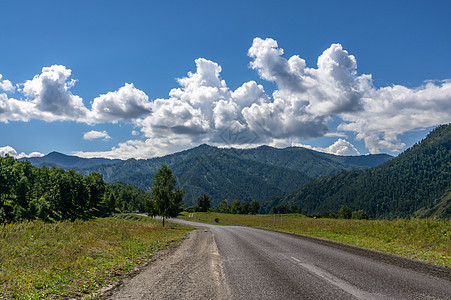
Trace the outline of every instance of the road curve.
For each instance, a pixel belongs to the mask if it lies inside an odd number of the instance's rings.
[[[208,228],[213,232],[218,251],[222,258],[222,264],[231,299],[451,299],[451,270],[392,256],[329,242],[322,242],[314,239],[247,227],[210,225],[181,220],[173,220],[175,222],[203,228]]]

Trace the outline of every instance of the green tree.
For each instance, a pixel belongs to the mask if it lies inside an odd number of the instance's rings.
[[[195,210],[199,212],[206,212],[210,209],[211,205],[210,199],[208,195],[204,194],[202,196],[198,197],[197,202],[197,204]]]
[[[365,220],[369,219],[368,215],[365,211],[361,210],[357,210],[359,211],[353,211],[352,214],[352,219],[360,219],[358,220],[367,219]]]
[[[232,203],[230,211],[233,214],[241,214],[242,210],[242,208],[241,201],[239,200],[234,200]]]
[[[184,191],[183,189],[175,188],[176,180],[171,171],[167,165],[163,164],[156,174],[153,182],[152,193],[152,198],[155,204],[156,214],[163,217],[163,227],[165,224],[165,218],[175,217],[179,214],[180,210],[180,203],[183,199]]]
[[[258,214],[260,209],[260,205],[258,201],[254,199],[250,203],[250,213],[253,214]]]
[[[349,207],[345,205],[343,205],[338,212],[338,217],[342,219],[351,219],[352,213]]]
[[[219,205],[217,211],[221,213],[230,213],[230,206],[228,204],[227,200],[223,200]]]

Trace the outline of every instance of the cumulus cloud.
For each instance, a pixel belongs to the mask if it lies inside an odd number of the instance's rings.
[[[324,148],[320,147],[313,147],[309,145],[305,145],[298,143],[294,143],[293,146],[295,146],[302,147],[321,152],[330,153],[330,154],[346,156],[360,155],[359,151],[357,150],[353,144],[344,139],[339,138],[337,141],[328,147]]]
[[[151,104],[149,101],[149,97],[142,91],[134,87],[134,85],[126,83],[124,86],[113,92],[108,92],[107,94],[101,95],[93,100],[92,109],[90,113],[90,120],[93,121],[105,123],[110,122],[115,123],[119,121],[123,121],[130,122],[134,120],[150,114],[151,110]]]
[[[338,128],[341,130],[348,131],[355,133],[357,139],[364,140],[366,146],[371,153],[378,153],[381,149],[385,149],[393,151],[401,151],[406,145],[399,140],[399,136],[406,132],[417,129],[423,129],[437,125],[450,122],[451,118],[451,81],[432,82],[428,82],[421,86],[413,89],[398,85],[388,87],[376,88],[372,82],[371,76],[367,76],[361,83],[361,88],[365,96],[362,100],[364,109],[358,113],[350,114],[342,114],[341,117],[345,122],[341,123]]]
[[[87,140],[102,139],[105,141],[111,139],[111,136],[105,130],[103,131],[98,131],[92,130],[88,132],[87,132],[83,135],[83,139]]]
[[[399,136],[412,129],[429,127],[441,123],[450,122],[450,82],[430,82],[413,90],[402,86],[375,88],[370,75],[357,73],[357,59],[339,44],[333,44],[318,57],[317,68],[308,68],[305,61],[298,54],[288,58],[283,57],[284,51],[275,40],[255,38],[247,54],[252,58],[250,67],[258,72],[261,79],[274,82],[277,87],[270,96],[264,91],[263,87],[254,81],[245,82],[233,92],[220,76],[222,69],[217,63],[201,58],[195,60],[197,70],[178,80],[180,87],[171,90],[167,99],[157,99],[149,105],[151,113],[135,121],[147,140],[143,141],[129,141],[112,150],[125,155],[132,153],[140,157],[161,155],[204,143],[222,146],[252,147],[261,144],[283,147],[293,145],[304,139],[325,136],[342,137],[329,147],[314,150],[343,155],[359,155],[353,145],[343,138],[349,134],[364,140],[370,152],[375,153],[383,149],[392,151],[401,149],[406,146],[398,140]],[[331,132],[329,125],[330,120],[342,120],[336,132]]]
[[[5,93],[0,93],[0,121],[6,122],[11,121],[27,121],[33,119],[43,120],[48,122],[57,121],[72,121],[88,123],[115,123],[119,121],[132,122],[137,119],[143,117],[151,112],[151,104],[147,95],[132,84],[127,84],[115,91],[104,94],[97,97],[93,100],[91,110],[85,106],[81,97],[71,94],[70,89],[75,85],[76,80],[71,78],[72,71],[64,66],[60,65],[53,65],[51,66],[42,68],[41,74],[35,76],[21,85],[22,87],[19,91],[27,98],[24,100],[18,100],[13,98],[9,98]],[[10,81],[0,81],[0,88],[10,90],[9,85],[5,83]]]
[[[15,87],[13,85],[11,81],[7,80],[6,79],[2,80],[3,77],[1,73],[0,75],[0,90],[6,91],[7,92],[11,92],[15,91]]]
[[[3,146],[5,147],[0,147],[0,157],[4,157],[7,155],[13,157],[17,159],[24,158],[37,157],[41,157],[45,155],[39,152],[31,152],[30,154],[26,154],[23,152],[22,151],[19,155],[17,152],[13,147],[9,146]]]
[[[17,151],[13,148],[10,146],[3,146],[5,147],[0,147],[0,157],[5,157],[6,155],[14,157],[18,156],[17,155]]]
[[[145,158],[167,154],[205,143],[220,146],[250,147],[266,144],[281,147],[292,145],[306,139],[327,136],[341,137],[337,142],[321,151],[338,154],[354,155],[359,152],[345,138],[352,137],[363,141],[371,153],[402,150],[405,146],[399,138],[408,131],[426,128],[451,121],[451,81],[432,81],[416,88],[409,88],[399,85],[375,87],[370,75],[357,73],[357,59],[339,44],[333,44],[319,56],[315,67],[308,67],[304,59],[299,55],[284,57],[284,51],[274,39],[255,38],[248,52],[251,61],[249,66],[259,74],[261,80],[274,82],[277,88],[268,95],[262,85],[254,81],[245,82],[235,90],[230,89],[221,77],[221,65],[203,58],[195,59],[196,70],[177,80],[179,86],[171,90],[167,98],[150,101],[145,92],[128,83],[114,91],[100,95],[92,100],[90,108],[86,107],[82,98],[69,92],[76,80],[71,78],[71,70],[59,64],[43,68],[41,73],[20,86],[19,91],[26,99],[9,98],[6,93],[0,93],[0,121],[26,121],[31,119],[73,121],[88,123],[108,123],[127,122],[135,125],[134,136],[139,130],[145,140],[131,140],[120,144],[107,152],[75,152],[82,156],[105,156],[113,158]],[[6,92],[13,90],[12,83],[0,77],[0,89]],[[106,138],[109,134],[99,131],[88,134],[86,138]]]
[[[72,94],[69,90],[75,84],[76,80],[72,79],[68,80],[71,75],[71,70],[61,65],[54,65],[47,67],[42,68],[42,73],[29,80],[24,83],[23,92],[31,101],[35,106],[35,116],[46,121],[63,120],[78,120],[84,118],[88,111],[80,97]]]

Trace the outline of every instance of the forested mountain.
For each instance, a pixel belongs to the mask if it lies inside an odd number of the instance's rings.
[[[269,206],[285,205],[289,206],[294,205],[299,206],[301,210],[306,210],[310,212],[337,211],[343,204],[354,210],[364,209],[373,218],[384,217],[388,218],[414,216],[435,216],[445,218],[451,217],[451,124],[437,127],[423,140],[393,159],[377,167],[365,170],[343,171],[330,177],[321,178],[313,181],[292,194],[280,199],[274,198]]]
[[[163,164],[167,164],[173,171],[180,186],[186,190],[184,202],[189,205],[194,205],[197,197],[203,194],[210,195],[213,206],[225,199],[231,201],[238,199],[245,201],[256,200],[261,201],[275,195],[285,194],[295,190],[317,177],[332,174],[340,170],[361,169],[382,163],[392,158],[388,155],[372,155],[349,157],[331,155],[302,148],[290,148],[280,149],[264,146],[252,149],[225,149],[204,145],[191,149],[162,157],[144,160],[129,160],[120,162],[113,165],[102,165],[80,170],[86,174],[94,171],[103,174],[107,182],[121,182],[133,184],[145,190],[150,191],[155,173]]]
[[[118,161],[102,159],[86,159],[53,152],[41,158],[28,159],[35,165],[58,166],[67,169],[73,169],[84,174],[95,172],[103,174],[104,180],[109,183],[121,182],[134,185],[148,192],[151,190],[154,175],[162,164],[167,164],[172,170],[178,181],[179,185],[185,189],[184,202],[189,205],[194,205],[197,197],[203,194],[210,195],[213,206],[225,199],[232,201],[236,199],[244,201],[250,201],[254,199],[261,201],[275,195],[281,195],[294,191],[317,177],[330,175],[342,170],[362,169],[380,164],[391,159],[390,155],[339,156],[318,152],[304,148],[294,147],[280,149],[264,146],[252,149],[226,149],[204,145],[162,157],[143,160],[130,159],[125,161]]]

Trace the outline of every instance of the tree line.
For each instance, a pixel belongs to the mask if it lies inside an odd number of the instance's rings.
[[[101,174],[95,173],[84,176],[72,170],[66,171],[60,168],[34,167],[27,161],[18,161],[11,157],[0,157],[0,223],[4,223],[35,219],[50,221],[86,219],[98,216],[106,216],[115,212],[154,211],[152,204],[151,196],[143,191],[133,186],[120,183],[110,184],[105,183]]]
[[[196,206],[193,207],[183,208],[187,211],[192,212],[196,211],[197,212],[205,212],[209,211],[214,212],[234,214],[258,214],[260,210],[260,203],[256,200],[252,200],[251,202],[236,200],[234,200],[230,205],[227,200],[223,200],[219,205],[215,207],[211,207],[211,203],[209,195],[204,194],[198,198],[196,202]]]

